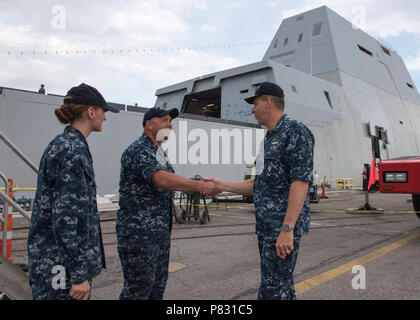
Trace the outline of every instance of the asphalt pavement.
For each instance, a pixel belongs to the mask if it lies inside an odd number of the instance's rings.
[[[412,203],[408,202],[410,195],[370,193],[370,204],[384,209],[386,213],[362,214],[348,214],[345,209],[361,207],[365,199],[362,191],[328,192],[328,199],[323,199],[317,204],[311,204],[311,224],[310,233],[302,239],[295,275],[295,286],[298,300],[420,300],[420,220],[413,211]],[[214,204],[209,207],[211,221],[203,225],[193,219],[183,224],[174,223],[170,257],[170,272],[164,299],[175,300],[225,300],[256,300],[260,279],[260,271],[253,204]],[[102,213],[101,217],[107,263],[108,267],[93,282],[92,299],[118,300],[123,281],[116,245],[115,226],[115,210],[111,210]],[[23,219],[14,219],[13,254],[15,263],[25,263],[27,258],[25,237],[27,233]]]

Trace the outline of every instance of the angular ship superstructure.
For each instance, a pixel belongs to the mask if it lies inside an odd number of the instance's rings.
[[[383,159],[420,154],[420,130],[417,125],[420,121],[420,96],[404,63],[399,55],[325,6],[285,19],[281,24],[261,62],[207,75],[164,88],[157,91],[159,105],[173,105],[179,107],[181,113],[205,116],[209,115],[226,121],[256,124],[256,120],[250,112],[252,108],[243,99],[254,93],[259,84],[265,81],[275,82],[285,90],[286,114],[305,123],[313,132],[316,140],[314,169],[321,177],[336,178],[355,178],[355,183],[359,182],[364,163],[370,163],[372,157],[371,136],[377,136],[380,140],[381,154]],[[209,105],[219,106],[213,110]]]

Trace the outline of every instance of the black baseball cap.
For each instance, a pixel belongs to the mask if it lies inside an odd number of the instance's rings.
[[[97,89],[84,83],[83,83],[78,86],[73,87],[68,91],[66,96],[64,99],[64,103],[69,103],[86,105],[99,106],[103,108],[108,111],[115,113],[119,113],[119,109],[116,108],[109,105]]]
[[[249,97],[245,98],[245,101],[250,104],[253,104],[255,99],[260,96],[264,95],[268,95],[280,97],[284,97],[284,93],[282,88],[277,85],[273,83],[268,82],[264,82],[259,86],[254,95]]]
[[[173,120],[174,119],[177,118],[179,114],[179,111],[175,108],[167,110],[162,107],[153,107],[148,110],[144,116],[143,121],[143,127],[145,127],[146,123],[146,121],[150,120],[156,117],[162,117],[169,114]]]

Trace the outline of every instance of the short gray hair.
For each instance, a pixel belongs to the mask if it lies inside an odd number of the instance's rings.
[[[264,95],[264,97],[265,99],[270,98],[273,102],[273,103],[278,109],[283,111],[285,106],[284,97],[285,96],[281,97],[269,95]]]

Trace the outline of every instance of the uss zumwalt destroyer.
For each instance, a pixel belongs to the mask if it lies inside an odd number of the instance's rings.
[[[285,19],[282,23],[261,62],[207,75],[157,90],[157,104],[177,106],[182,113],[199,115],[208,114],[223,120],[238,121],[255,124],[256,120],[250,112],[252,108],[243,99],[254,93],[259,84],[265,81],[275,82],[285,90],[286,114],[305,123],[313,132],[316,140],[314,168],[320,176],[353,178],[358,181],[364,163],[372,160],[371,136],[379,136],[383,159],[419,154],[420,129],[415,125],[420,122],[420,96],[401,57],[396,53],[325,6]],[[221,106],[212,109],[209,105]]]
[[[364,163],[369,163],[372,159],[371,136],[379,136],[383,159],[419,154],[420,131],[416,126],[420,121],[420,96],[402,59],[398,54],[365,32],[356,28],[348,21],[324,6],[284,20],[261,61],[240,67],[205,75],[157,90],[156,105],[165,108],[178,108],[182,117],[174,122],[174,130],[178,138],[178,144],[192,142],[183,138],[182,130],[205,129],[210,137],[212,129],[242,129],[249,128],[255,131],[260,128],[251,112],[252,107],[243,100],[254,93],[259,84],[265,81],[275,82],[285,90],[286,114],[304,123],[311,129],[316,139],[314,169],[319,176],[331,178],[353,178],[355,182],[359,182]],[[53,108],[62,104],[62,96],[45,95],[14,89],[1,88],[0,101],[0,129],[37,165],[45,147],[62,129],[54,117]],[[141,132],[141,122],[145,109],[116,104],[123,111],[116,115],[110,115],[101,134],[89,138],[97,180],[99,193],[118,193],[118,185],[121,153]],[[196,175],[222,177],[226,180],[240,181],[244,178],[245,162],[215,166],[209,161],[195,165],[175,164],[175,170],[188,178]],[[36,186],[36,177],[25,165],[17,163],[15,154],[1,146],[0,167],[21,186]],[[235,143],[230,148],[233,156]],[[181,123],[188,124],[181,129]]]

